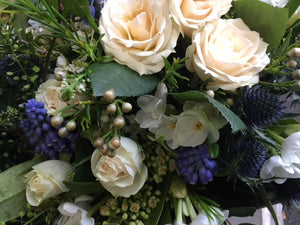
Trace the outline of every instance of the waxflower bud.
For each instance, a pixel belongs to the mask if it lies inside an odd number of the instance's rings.
[[[58,135],[63,138],[66,138],[68,135],[68,129],[65,127],[61,127],[58,131]]]
[[[109,122],[109,118],[110,119],[108,115],[101,115],[100,117],[100,121],[105,124]]]
[[[291,60],[287,62],[287,67],[293,69],[295,69],[296,68],[298,63],[296,62],[298,61],[292,60]]]
[[[114,120],[113,123],[115,128],[120,129],[125,125],[125,120],[123,116],[118,115]]]
[[[105,92],[103,97],[105,101],[110,102],[114,101],[116,97],[116,95],[114,89],[111,89]]]
[[[292,49],[288,52],[288,56],[292,58],[300,58],[300,48],[296,48],[298,47]]]
[[[104,143],[104,139],[102,138],[97,138],[94,142],[93,144],[95,148],[99,148],[99,149],[103,147]]]
[[[206,93],[207,95],[213,98],[214,98],[215,94],[213,90],[207,90]]]
[[[119,148],[121,144],[120,139],[118,137],[114,137],[114,139],[113,137],[110,143],[110,147],[112,147],[114,149]]]
[[[291,74],[293,79],[298,80],[300,80],[300,69],[296,69],[298,70],[294,70]]]

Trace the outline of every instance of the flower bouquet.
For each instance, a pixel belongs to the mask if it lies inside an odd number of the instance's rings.
[[[106,0],[0,0],[1,23],[0,46],[0,218],[0,224],[51,224],[56,225],[81,224],[88,225],[101,224],[105,225],[230,224],[229,216],[248,216],[261,207],[268,207],[276,224],[278,224],[272,205],[279,202],[292,207],[300,206],[300,124],[298,120],[300,92],[300,12],[298,0],[269,1],[249,0]]]

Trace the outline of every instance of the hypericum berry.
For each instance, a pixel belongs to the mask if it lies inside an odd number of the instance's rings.
[[[116,104],[112,103],[108,105],[107,104],[106,111],[110,114],[115,114],[117,110],[117,108]]]
[[[300,58],[300,48],[298,47],[292,49],[288,52],[288,56],[291,58],[296,58],[294,59]]]
[[[287,62],[287,67],[291,69],[295,69],[298,65],[297,61],[293,60],[291,60]]]
[[[67,122],[66,127],[68,131],[72,131],[76,129],[76,122],[73,120],[71,120]]]
[[[109,122],[110,119],[108,115],[105,114],[100,116],[100,121],[105,124]]]
[[[119,129],[123,128],[125,124],[125,120],[123,116],[119,115],[113,120],[113,124],[115,128]]]
[[[116,149],[120,147],[121,145],[120,139],[117,137],[113,137],[110,142],[110,146],[112,149]]]
[[[68,135],[68,129],[65,127],[61,127],[58,131],[58,135],[63,138],[66,138]]]
[[[186,182],[193,184],[199,183],[206,184],[213,180],[213,176],[217,171],[217,161],[213,160],[210,154],[206,145],[200,145],[194,148],[192,147],[180,147],[178,153],[176,160],[176,164],[178,168],[179,175],[183,176]]]
[[[107,153],[106,151],[106,156],[110,157],[111,158],[115,157],[116,155],[116,151],[112,149],[108,149]]]
[[[111,89],[105,92],[103,97],[105,101],[109,102],[113,102],[114,101],[116,97],[116,93],[115,93],[114,89]]]
[[[123,102],[122,105],[122,112],[127,113],[131,111],[132,109],[132,104],[128,102]]]
[[[105,156],[107,154],[108,150],[108,146],[105,144],[100,148],[99,149],[101,153],[101,154]]]
[[[94,142],[93,144],[95,148],[99,148],[99,149],[103,147],[104,143],[105,143],[103,138],[97,138]]]
[[[206,93],[207,95],[213,98],[214,98],[215,94],[216,93],[212,90],[207,90]]]
[[[66,72],[64,71],[59,70],[61,71],[56,71],[54,74],[54,78],[58,81],[63,81],[63,80],[66,76]]]
[[[58,115],[51,118],[51,125],[54,127],[60,127],[64,121],[63,117],[62,117]]]
[[[294,70],[291,74],[292,78],[296,80],[300,80],[300,69],[296,69],[298,70]]]

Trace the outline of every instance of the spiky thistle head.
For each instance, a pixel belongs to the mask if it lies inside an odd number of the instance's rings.
[[[264,163],[268,156],[268,152],[266,147],[264,145],[250,137],[240,136],[233,136],[228,145],[223,157],[227,165],[233,165],[233,167],[237,173],[244,177],[251,178],[258,178],[261,169]]]
[[[243,95],[240,102],[243,113],[242,119],[249,127],[254,128],[254,127],[259,128],[264,128],[269,125],[274,123],[283,118],[285,115],[284,109],[285,109],[284,101],[280,99],[279,96],[274,94],[263,88],[258,87],[256,88],[245,88],[243,91]]]

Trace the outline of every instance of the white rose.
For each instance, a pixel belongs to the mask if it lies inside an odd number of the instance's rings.
[[[26,186],[26,198],[29,204],[34,206],[38,206],[44,200],[52,197],[69,190],[62,182],[68,180],[68,175],[67,177],[68,172],[72,171],[72,165],[64,161],[58,160],[48,160],[33,166],[33,170],[26,174],[25,178]]]
[[[92,200],[92,197],[85,195],[83,195],[76,198],[74,203],[70,202],[63,203],[58,207],[58,211],[63,215],[52,225],[94,225],[94,218],[88,216],[88,212],[87,211],[90,207],[86,204]]]
[[[215,90],[219,88],[226,90],[234,90],[239,87],[250,85],[251,86],[255,84],[259,81],[259,77],[258,73],[270,62],[270,60],[266,53],[267,45],[260,37],[258,33],[249,29],[240,18],[236,19],[231,19],[227,20],[219,19],[209,22],[206,26],[194,31],[191,45],[187,48],[186,55],[190,59],[185,62],[187,67],[191,72],[196,72],[200,79],[204,80],[211,78],[213,81],[208,84],[207,88]]]
[[[106,54],[113,56],[118,63],[126,65],[140,74],[150,74],[158,72],[164,67],[164,62],[162,57],[166,57],[173,52],[176,45],[179,34],[179,28],[172,20],[170,16],[168,2],[167,0],[142,0],[138,1],[134,0],[109,0],[102,10],[102,14],[99,25],[100,33],[105,35],[101,40],[102,45]]]
[[[62,88],[62,82],[54,79],[50,79],[40,85],[38,89],[35,93],[35,99],[39,102],[43,102],[44,106],[47,110],[47,114],[53,116],[57,115],[60,110],[64,108],[69,104],[71,104],[69,105],[75,104],[81,100],[85,100],[87,96],[81,95],[76,95],[67,102],[62,101],[60,97],[60,92]],[[68,110],[63,113],[69,112],[68,113],[72,111],[72,109]]]
[[[91,168],[94,175],[101,183],[103,187],[111,193],[115,197],[119,196],[128,197],[137,193],[141,189],[145,182],[147,178],[148,171],[146,166],[142,163],[143,159],[142,151],[137,144],[137,143],[130,139],[125,137],[121,137],[121,146],[116,150],[116,154],[114,157],[102,156],[99,150],[95,150],[92,156],[91,161]]]
[[[212,0],[208,1],[204,0],[171,0],[170,3],[170,7],[171,13],[174,19],[178,25],[179,23],[180,31],[181,33],[186,35],[191,38],[192,32],[199,27],[205,25],[205,23],[219,18],[223,15],[227,13],[230,9],[232,0]]]

